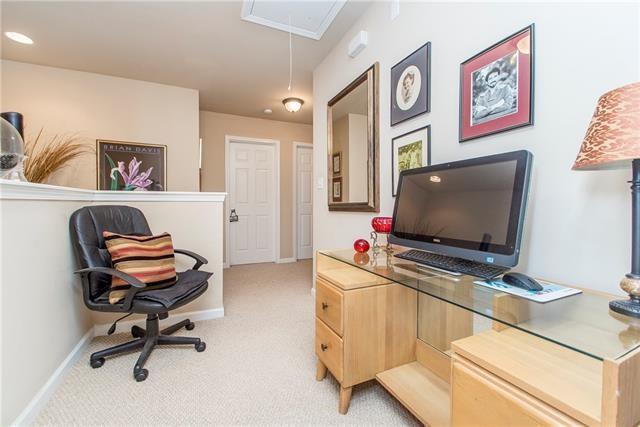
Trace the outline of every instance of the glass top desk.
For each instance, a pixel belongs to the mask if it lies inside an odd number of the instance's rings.
[[[640,320],[618,315],[609,310],[608,303],[614,296],[586,290],[579,294],[546,303],[538,303],[475,284],[476,277],[457,276],[418,266],[413,262],[388,255],[384,252],[359,254],[349,249],[318,252],[316,259],[316,354],[319,360],[318,379],[329,369],[341,383],[340,410],[348,408],[351,386],[359,383],[346,378],[377,360],[386,365],[375,370],[374,378],[426,425],[559,425],[569,424],[634,426],[640,421]],[[390,361],[412,344],[414,355],[403,353],[404,362]],[[338,334],[330,334],[332,320],[336,321]],[[370,294],[378,295],[358,304],[358,299]]]
[[[319,252],[326,256],[415,290],[432,298],[419,300],[421,312],[430,304],[432,309],[441,301],[462,309],[460,316],[464,311],[474,314],[471,328],[482,328],[483,322],[499,322],[508,327],[512,327],[599,360],[620,358],[640,347],[640,321],[611,312],[608,307],[608,302],[615,297],[607,294],[589,291],[562,299],[544,303],[540,303],[509,295],[473,283],[477,278],[465,275],[455,276],[424,268],[417,268],[416,264],[381,252],[376,256],[368,254],[358,254],[351,249]],[[449,350],[447,343],[438,343],[434,336],[438,331],[430,331],[428,326],[418,323],[418,337],[444,352]]]

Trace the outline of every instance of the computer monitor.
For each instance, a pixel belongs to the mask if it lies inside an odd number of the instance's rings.
[[[523,150],[402,171],[399,180],[394,210],[392,231],[389,239],[391,243],[482,263],[510,267],[517,265],[519,255],[533,154]]]

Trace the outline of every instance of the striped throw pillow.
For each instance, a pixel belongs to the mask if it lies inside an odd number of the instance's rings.
[[[174,249],[170,233],[165,233],[155,236],[146,236],[124,235],[103,231],[106,246],[110,254],[114,268],[138,279],[150,286],[156,287],[175,283],[177,279],[175,263]],[[130,286],[123,280],[113,277],[108,301],[113,304],[118,302],[124,298]]]

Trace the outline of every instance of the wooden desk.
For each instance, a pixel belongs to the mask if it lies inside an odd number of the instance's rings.
[[[597,308],[603,295],[585,297],[542,308],[502,293],[487,294],[468,283],[439,283],[437,277],[424,285],[419,281],[405,280],[390,260],[378,267],[370,263],[365,267],[357,265],[344,256],[349,251],[342,251],[340,256],[317,253],[316,304],[316,353],[318,357],[317,379],[321,381],[329,370],[341,384],[339,412],[347,413],[353,385],[375,378],[383,386],[425,425],[444,426],[612,425],[635,426],[640,420],[640,329],[602,317],[595,316],[593,321],[572,314],[556,318],[550,314]],[[598,319],[607,319],[606,327],[599,327]],[[482,302],[489,314],[480,316]],[[612,335],[613,328],[619,328],[619,337]],[[602,357],[611,352],[616,357]]]

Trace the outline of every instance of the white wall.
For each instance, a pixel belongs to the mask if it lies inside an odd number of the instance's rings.
[[[391,22],[389,2],[374,3],[314,71],[314,167],[316,182],[326,182],[326,102],[377,60],[380,64],[380,119],[381,215],[392,214],[394,199],[391,195],[391,138],[427,124],[432,124],[432,164],[521,149],[529,150],[535,155],[532,187],[521,260],[517,269],[536,276],[619,294],[618,282],[630,268],[630,196],[627,182],[631,171],[575,172],[571,168],[599,96],[606,91],[639,79],[639,4],[624,5],[585,3],[558,4],[526,3],[401,3],[400,16]],[[535,23],[535,126],[458,144],[459,65],[463,61],[531,23]],[[390,68],[426,41],[432,41],[431,112],[390,129],[389,123]],[[314,203],[314,249],[349,248],[356,238],[369,237],[371,214],[328,212],[326,190],[316,188]],[[354,60],[346,55],[348,42],[360,30],[369,31],[369,46]]]
[[[167,191],[199,191],[199,102],[197,90],[38,65],[2,60],[1,64],[0,111],[16,111],[24,114],[25,126],[25,138],[35,138],[40,129],[44,128],[43,136],[50,138],[57,134],[78,135],[93,150],[96,145],[96,139],[104,139],[167,145]],[[52,177],[51,184],[90,189],[96,189],[96,155],[92,153],[73,161],[69,166]]]

